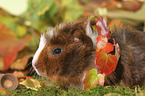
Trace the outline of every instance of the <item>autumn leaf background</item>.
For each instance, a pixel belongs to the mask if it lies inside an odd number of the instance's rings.
[[[23,63],[21,61],[20,68],[16,67],[15,68],[16,62],[14,66],[13,63],[19,59],[20,62],[23,58],[33,57],[32,56],[37,48],[39,41],[40,34],[46,31],[48,27],[54,27],[55,25],[60,23],[64,21],[71,21],[76,20],[83,17],[87,17],[92,15],[105,17],[109,26],[113,31],[114,25],[119,26],[120,24],[129,25],[135,30],[144,30],[144,26],[145,16],[144,11],[145,7],[145,3],[140,1],[132,0],[133,1],[129,1],[119,0],[121,1],[113,0],[91,0],[87,1],[83,0],[62,0],[58,1],[50,0],[46,0],[42,1],[38,0],[23,0],[20,2],[19,0],[15,0],[11,1],[12,0],[3,1],[5,0],[0,0],[0,33],[0,69],[1,71],[5,71],[9,69],[13,69],[24,70],[27,62]],[[21,51],[23,51],[23,55],[25,52],[25,56],[21,55]],[[29,50],[29,53],[27,53],[27,50]],[[21,66],[22,64],[23,68]],[[20,54],[21,56],[19,57]]]
[[[29,70],[28,66],[31,65],[31,61],[34,54],[38,46],[40,34],[46,31],[49,27],[53,27],[57,24],[61,23],[62,22],[69,22],[74,20],[78,20],[80,18],[86,17],[94,15],[100,17],[100,16],[104,18],[107,22],[108,27],[110,31],[114,29],[114,25],[118,26],[122,25],[125,26],[129,26],[134,30],[136,30],[145,31],[145,1],[143,0],[0,0],[0,72],[3,73],[7,73],[11,72],[12,73],[17,70],[17,71],[21,71],[28,75],[29,71]],[[107,57],[110,58],[112,57]]]

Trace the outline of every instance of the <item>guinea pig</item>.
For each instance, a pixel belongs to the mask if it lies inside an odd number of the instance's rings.
[[[67,88],[71,86],[76,88],[77,87],[82,87],[85,74],[89,70],[93,68],[96,68],[95,63],[95,59],[96,39],[98,35],[98,33],[94,31],[91,27],[92,23],[89,19],[82,19],[84,20],[80,20],[68,23],[63,23],[61,24],[41,35],[39,47],[34,56],[32,61],[32,65],[33,67],[36,71],[38,75],[46,77],[52,81],[57,82],[61,85]],[[105,85],[114,85],[118,84],[122,81],[125,87],[126,86],[130,86],[138,85],[142,86],[144,84],[145,78],[145,34],[144,32],[134,31],[129,30],[126,28],[116,28],[113,33],[111,37],[115,39],[115,42],[119,44],[121,50],[121,54],[116,68],[115,71],[108,75],[105,81]]]

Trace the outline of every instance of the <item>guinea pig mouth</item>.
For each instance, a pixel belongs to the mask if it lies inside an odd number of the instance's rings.
[[[37,74],[40,75],[40,72],[39,72],[34,64],[32,64],[33,67]]]
[[[39,69],[37,66],[37,64],[32,63],[32,66],[36,72],[39,76],[43,76],[46,77],[46,75],[45,71],[43,69],[44,72],[43,72],[40,70]]]
[[[33,67],[38,75],[41,76],[46,77],[46,73],[44,72],[43,72],[37,68],[35,67]]]

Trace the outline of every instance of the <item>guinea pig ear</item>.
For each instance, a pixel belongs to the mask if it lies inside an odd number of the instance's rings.
[[[97,32],[93,30],[91,26],[96,24],[96,19],[92,18],[88,18],[86,28],[86,35],[90,37],[93,43],[93,48],[97,49],[95,48],[97,48],[96,44],[97,40],[95,39],[98,37],[98,33]]]
[[[81,42],[85,45],[91,47],[93,47],[93,43],[90,37],[85,34],[84,34],[83,30],[79,28],[74,28],[76,29],[73,29],[70,33],[71,38],[73,38],[73,41],[76,42]]]

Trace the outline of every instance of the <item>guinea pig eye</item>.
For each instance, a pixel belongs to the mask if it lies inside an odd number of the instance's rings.
[[[62,53],[62,49],[58,47],[56,47],[53,51],[53,55],[58,55]]]

